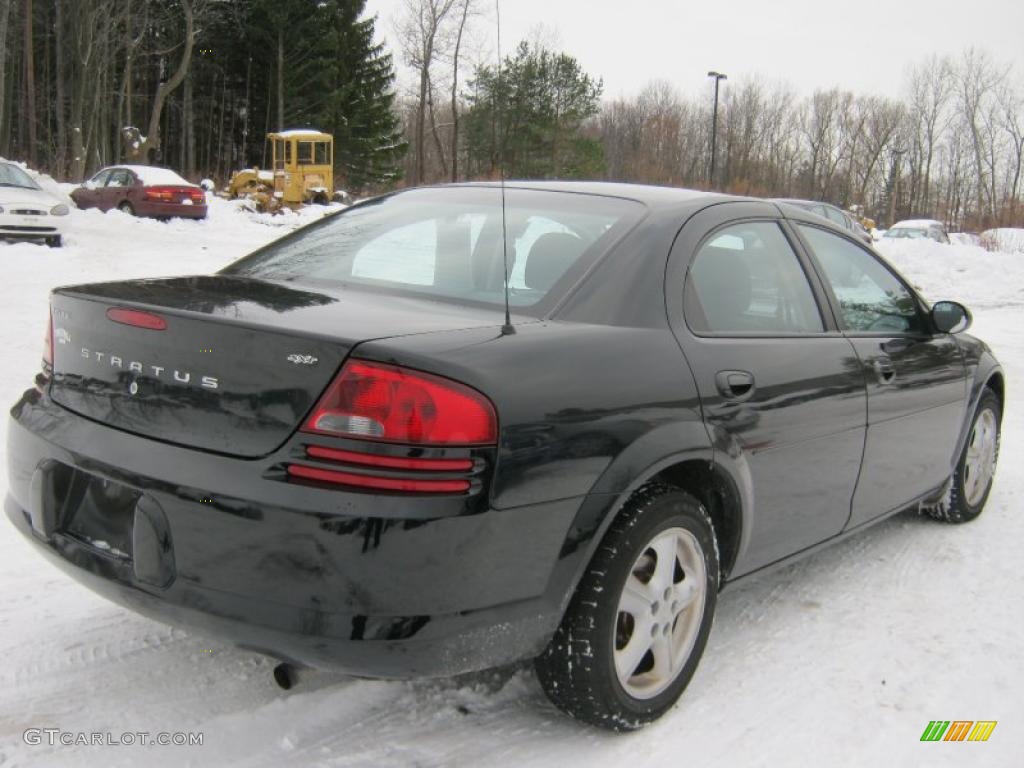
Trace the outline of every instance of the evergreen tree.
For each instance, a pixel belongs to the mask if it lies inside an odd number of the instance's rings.
[[[323,45],[326,53],[321,77],[324,97],[318,104],[317,112],[325,130],[335,136],[335,167],[344,183],[354,188],[395,181],[398,177],[401,159],[407,148],[393,107],[395,78],[392,57],[383,46],[374,41],[375,17],[361,19],[366,0],[330,0],[320,5],[325,16]]]
[[[579,178],[600,176],[604,169],[602,146],[597,140],[583,133],[584,122],[598,113],[602,84],[583,71],[577,60],[567,54],[535,49],[523,41],[514,56],[506,57],[499,74],[496,67],[480,66],[476,70],[468,98],[471,107],[465,124],[470,163],[474,172],[494,176],[502,165],[507,175],[522,178]]]

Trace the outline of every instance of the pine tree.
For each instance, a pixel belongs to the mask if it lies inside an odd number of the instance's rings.
[[[351,188],[394,182],[400,175],[400,162],[407,148],[393,109],[395,77],[392,58],[383,45],[375,42],[375,17],[360,20],[366,0],[330,0],[321,6],[325,18],[321,82],[322,92],[317,111],[324,129],[335,136],[335,166],[340,182]]]

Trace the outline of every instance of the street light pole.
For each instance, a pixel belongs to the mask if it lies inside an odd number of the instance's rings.
[[[728,79],[725,74],[714,71],[708,71],[708,77],[713,77],[715,81],[714,94],[714,101],[711,140],[711,154],[709,176],[708,181],[709,187],[713,188],[715,175],[716,148],[717,132],[717,118],[719,98],[719,85],[721,80]]]

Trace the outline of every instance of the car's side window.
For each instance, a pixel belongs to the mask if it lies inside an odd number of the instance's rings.
[[[132,176],[127,170],[121,169],[117,169],[112,171],[106,183],[106,187],[127,187],[132,185]]]
[[[747,222],[728,226],[714,233],[697,251],[688,271],[684,288],[684,316],[689,327],[696,333],[733,334],[766,333],[819,333],[824,330],[818,306],[809,283],[796,255],[778,224],[771,222]]]
[[[841,325],[846,330],[857,332],[888,332],[907,333],[920,332],[924,327],[917,301],[906,285],[868,251],[843,238],[815,227],[799,224],[800,231],[811,247],[839,304]]]
[[[99,172],[87,182],[94,187],[101,187],[105,185],[107,180],[111,173],[111,169],[104,169]]]
[[[831,207],[826,206],[825,211],[827,218],[833,222],[844,228],[849,228],[848,224],[845,218],[839,210]]]

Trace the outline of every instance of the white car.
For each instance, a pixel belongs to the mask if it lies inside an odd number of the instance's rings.
[[[882,237],[886,239],[929,239],[937,242],[949,244],[950,240],[942,223],[938,221],[929,219],[918,219],[916,220],[906,220],[898,222],[888,229]]]
[[[7,162],[0,162],[0,240],[21,239],[40,240],[52,247],[61,247],[69,209],[67,205],[45,191],[20,166]]]

